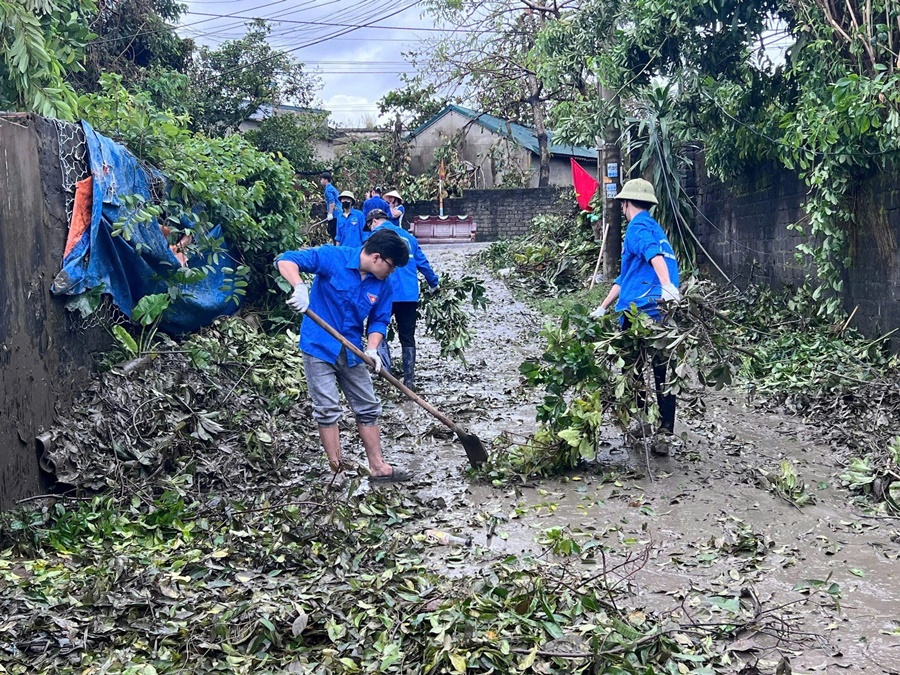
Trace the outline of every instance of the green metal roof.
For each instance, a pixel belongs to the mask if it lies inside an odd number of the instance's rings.
[[[537,135],[534,129],[484,113],[480,113],[458,105],[450,104],[430,119],[411,132],[409,137],[415,137],[450,112],[455,112],[467,118],[473,122],[496,134],[510,138],[519,145],[537,155],[539,151]],[[558,156],[597,160],[599,150],[580,146],[568,146],[552,143],[552,132],[548,132],[549,145],[548,149],[551,155]]]

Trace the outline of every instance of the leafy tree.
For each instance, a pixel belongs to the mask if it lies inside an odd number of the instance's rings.
[[[81,69],[80,61],[86,44],[92,35],[86,27],[86,17],[96,10],[93,0],[0,0],[0,109],[30,111],[65,119],[74,119],[77,112],[77,98],[72,88],[66,81],[67,74]]]
[[[157,166],[170,181],[170,190],[158,204],[145,205],[141,217],[157,219],[176,238],[183,236],[203,237],[213,225],[221,224],[229,241],[240,249],[243,259],[242,271],[250,277],[248,295],[255,301],[264,300],[274,284],[271,265],[274,255],[300,245],[300,225],[308,220],[308,210],[295,188],[295,173],[286,160],[258,150],[242,135],[235,134],[222,138],[210,138],[188,129],[189,117],[158,109],[147,92],[129,92],[123,87],[121,75],[104,75],[101,79],[101,91],[81,97],[81,105],[89,122],[99,131],[120,141],[139,157]]]
[[[707,167],[723,179],[740,174],[750,165],[771,162],[799,171],[812,190],[806,205],[808,241],[799,248],[801,254],[810,256],[822,283],[814,296],[824,314],[839,309],[837,292],[841,291],[843,269],[850,264],[848,241],[857,216],[855,196],[873,173],[897,169],[900,162],[900,4],[892,0],[846,0],[797,0],[787,3],[770,0],[635,0],[628,2],[593,0],[550,23],[541,38],[541,74],[549,84],[565,82],[574,72],[618,92],[624,101],[647,101],[652,78],[665,78],[672,94],[669,116],[706,147]],[[576,142],[598,136],[610,121],[623,118],[627,106],[617,107],[588,89],[553,110],[558,130],[567,140]],[[773,56],[773,42],[784,48],[784,59]]]
[[[327,138],[330,132],[326,124],[328,113],[319,113],[311,111],[307,113],[297,114],[285,113],[268,117],[262,121],[258,129],[248,131],[244,134],[248,141],[261,151],[279,154],[289,161],[297,173],[313,173],[325,168],[320,161],[315,158],[314,140]]]
[[[545,122],[549,102],[568,95],[565,89],[550,90],[539,76],[534,49],[536,38],[550,18],[561,17],[566,8],[576,3],[563,1],[542,5],[526,0],[429,0],[428,9],[440,20],[454,27],[457,31],[409,55],[413,63],[419,65],[428,83],[462,101],[469,101],[481,111],[533,127],[537,136],[540,160],[539,186],[549,185],[549,138]]]
[[[399,115],[408,128],[414,129],[425,123],[445,107],[451,101],[444,97],[439,97],[435,84],[421,84],[418,77],[408,80],[403,88],[391,91],[378,102],[379,109],[382,114]]]
[[[85,92],[99,91],[100,76],[104,73],[113,73],[121,75],[126,88],[145,88],[146,80],[157,78],[161,72],[170,78],[173,73],[186,74],[194,48],[193,40],[179,38],[174,28],[186,6],[174,0],[99,0],[97,9],[90,17],[90,28],[96,36],[87,46],[83,62],[83,70],[69,75],[69,80],[78,91]]]
[[[293,59],[290,54],[271,47],[266,40],[271,28],[261,19],[248,24],[248,31],[243,38],[224,42],[216,49],[201,47],[190,70],[190,85],[193,120],[196,127],[212,135],[219,135],[234,130],[261,107],[289,103],[300,106],[309,106],[318,83],[316,78],[305,72],[302,64]]]

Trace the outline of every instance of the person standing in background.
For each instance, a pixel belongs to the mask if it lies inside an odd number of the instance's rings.
[[[325,171],[321,174],[320,183],[324,190],[324,194],[326,209],[326,218],[328,235],[332,242],[335,240],[337,228],[337,216],[339,212],[339,193],[336,187],[332,183],[332,175],[330,171]]]
[[[377,186],[372,188],[368,197],[363,204],[362,212],[368,224],[368,214],[375,209],[379,209],[387,213],[390,209],[390,205],[381,196],[382,188]]]
[[[339,194],[342,209],[337,218],[337,227],[335,241],[338,246],[360,247],[363,242],[363,229],[365,222],[363,214],[360,210],[353,208],[356,200],[352,192],[344,191]]]
[[[389,203],[390,208],[387,212],[390,217],[390,221],[399,228],[403,229],[403,218],[405,214],[405,208],[402,204],[402,197],[396,190],[392,190],[384,195],[384,199]]]

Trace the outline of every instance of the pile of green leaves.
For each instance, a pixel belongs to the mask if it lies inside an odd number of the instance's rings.
[[[558,296],[580,288],[593,272],[600,246],[594,239],[589,216],[573,213],[569,215],[540,215],[534,218],[531,231],[523,237],[495,242],[487,249],[474,257],[473,264],[482,265],[495,272],[500,272],[509,286],[526,289],[536,294]]]
[[[289,468],[280,464],[285,452],[297,445],[317,446],[315,427],[309,415],[302,365],[295,334],[267,335],[240,318],[223,319],[183,344],[158,344],[157,351],[107,370],[81,400],[58,419],[41,464],[61,483],[93,489],[124,489],[130,481],[170,467],[180,467],[192,484],[204,487],[250,480],[249,476],[268,470],[278,476]],[[217,455],[198,462],[197,451],[203,448]],[[131,352],[121,355],[131,360]]]
[[[717,609],[694,609],[692,619],[711,623],[683,629],[672,619],[631,609],[622,585],[597,568],[568,565],[550,553],[597,562],[598,542],[583,542],[576,550],[562,533],[546,533],[548,553],[538,557],[493,556],[487,548],[459,551],[474,571],[465,575],[444,573],[422,530],[437,508],[420,501],[408,490],[364,490],[356,478],[343,494],[328,490],[320,475],[324,463],[307,406],[300,398],[301,366],[292,335],[269,337],[239,319],[226,319],[179,348],[147,361],[144,372],[114,367],[59,422],[51,453],[58,477],[75,488],[68,497],[44,497],[28,507],[0,515],[0,614],[10,618],[0,629],[0,651],[5,672],[20,675],[74,675],[95,670],[135,674],[298,672],[303,673],[521,671],[548,673],[675,672],[683,662],[713,669],[731,663],[724,645],[759,615],[757,609],[737,604],[727,626],[713,625]]]
[[[445,278],[441,280],[439,291],[431,294],[423,280],[418,308],[419,319],[424,320],[426,333],[439,342],[441,358],[456,357],[465,363],[465,350],[473,338],[473,334],[470,328],[470,311],[484,310],[487,306],[486,290],[483,282],[471,276],[465,275],[457,278]]]
[[[874,500],[886,512],[900,516],[900,436],[896,436],[882,452],[874,452],[861,458],[855,457],[851,459],[846,471],[841,476],[842,483],[850,489]]]
[[[711,343],[699,325],[681,320],[656,323],[633,307],[623,313],[631,325],[625,330],[619,325],[619,315],[610,314],[597,321],[588,315],[589,309],[577,304],[558,324],[546,324],[541,334],[546,341],[546,347],[540,359],[523,363],[520,368],[529,385],[543,388],[545,395],[536,412],[540,428],[527,443],[514,446],[503,455],[502,465],[488,466],[488,472],[521,475],[551,475],[569,470],[595,457],[602,426],[613,424],[624,430],[633,421],[658,425],[659,413],[652,382],[648,384],[649,365],[654,357],[668,362],[671,374],[666,390],[680,397],[682,412],[689,414],[702,408],[702,401],[692,398],[692,373],[697,373],[702,381],[716,386],[729,380],[732,368],[727,356]],[[637,366],[642,362],[648,365],[642,369]]]
[[[495,672],[592,673],[599,669],[620,673],[675,672],[683,661],[712,668],[730,663],[725,644],[756,612],[737,605],[727,627],[681,629],[677,624],[628,608],[603,574],[580,572],[556,563],[509,556],[486,565],[477,575],[448,577],[426,564],[426,544],[403,525],[428,514],[426,508],[401,492],[384,490],[336,498],[308,486],[292,491],[221,495],[199,494],[173,476],[159,482],[168,488],[120,499],[102,495],[82,503],[58,501],[44,508],[4,515],[0,529],[0,573],[5,589],[0,605],[5,616],[16,617],[0,638],[6,673],[70,675],[101,668],[122,673],[298,672],[303,673],[408,672],[435,673]],[[716,617],[696,609],[695,616]]]

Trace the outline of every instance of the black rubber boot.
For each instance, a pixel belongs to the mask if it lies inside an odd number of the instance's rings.
[[[378,352],[381,358],[382,363],[382,367],[386,369],[388,373],[393,374],[391,369],[392,367],[390,350],[389,345],[385,338],[378,346]]]
[[[415,389],[414,381],[416,358],[416,347],[403,347],[402,350],[403,372],[403,381],[404,385],[411,389]]]

